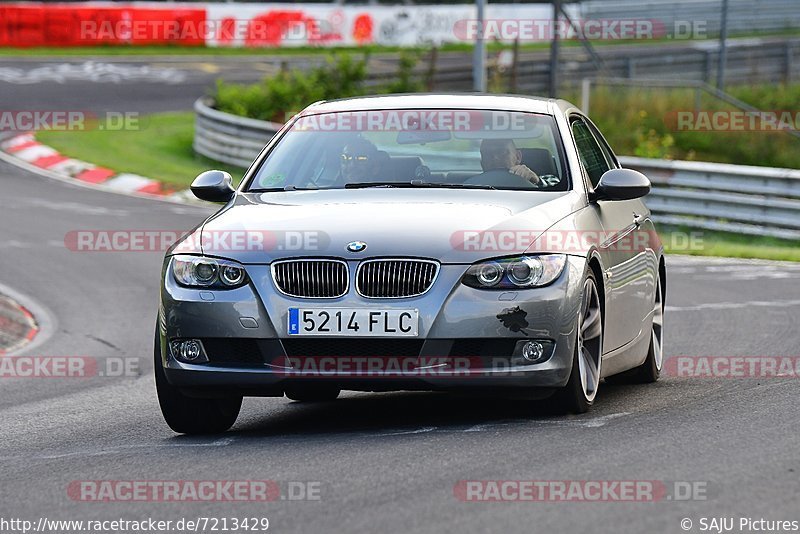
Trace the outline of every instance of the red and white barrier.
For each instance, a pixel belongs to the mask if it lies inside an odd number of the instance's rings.
[[[27,3],[0,5],[0,47],[129,45],[228,46],[276,47],[281,46],[356,46],[372,44],[399,46],[412,46],[471,41],[462,29],[475,22],[475,5],[363,6],[328,4],[242,4],[228,3],[182,4],[137,2],[129,4],[101,3],[59,4]],[[523,20],[546,24],[551,18],[551,6],[544,4],[490,4],[487,8],[487,20]]]
[[[206,7],[181,6],[174,4],[132,4],[128,5],[102,4],[57,4],[25,3],[0,6],[0,46],[26,47],[45,46],[137,45],[168,44],[188,46],[197,46],[205,44],[205,35],[182,31],[172,36],[168,30],[175,27],[201,28],[206,19]]]

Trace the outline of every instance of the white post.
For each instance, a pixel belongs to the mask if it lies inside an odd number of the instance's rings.
[[[486,92],[486,53],[484,37],[484,31],[485,9],[486,0],[476,0],[478,32],[476,36],[474,52],[473,79],[473,90],[479,92]]]
[[[589,114],[590,101],[591,80],[588,78],[583,78],[581,85],[581,109],[585,115]]]

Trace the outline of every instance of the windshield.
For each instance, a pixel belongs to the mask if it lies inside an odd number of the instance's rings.
[[[561,191],[569,189],[563,159],[563,152],[553,117],[541,114],[476,110],[432,110],[428,109],[348,112],[307,115],[299,118],[272,149],[247,187],[246,191],[262,191],[304,189],[333,189],[375,187],[435,187]]]

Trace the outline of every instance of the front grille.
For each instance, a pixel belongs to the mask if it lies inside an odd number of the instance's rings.
[[[306,259],[302,260],[287,260],[274,263],[272,269],[273,279],[280,291],[287,295],[295,297],[320,298],[335,298],[345,295],[348,289],[348,269],[346,263],[338,260],[320,259]]]
[[[404,259],[387,259],[385,260],[369,260],[360,264],[357,273],[357,291],[363,296],[371,298],[401,298],[421,295],[430,289],[436,277],[439,267],[438,263],[428,260]]]
[[[392,357],[399,358],[412,357],[416,358],[419,354],[424,340],[413,340],[382,338],[374,339],[286,339],[282,340],[287,357],[316,357],[361,358],[376,357],[381,358]]]

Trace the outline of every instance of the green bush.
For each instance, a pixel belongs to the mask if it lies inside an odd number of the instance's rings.
[[[400,54],[398,72],[394,80],[386,86],[366,87],[367,69],[366,58],[358,60],[351,55],[328,56],[323,64],[307,71],[282,69],[277,75],[269,77],[256,84],[233,84],[218,80],[214,97],[216,108],[222,111],[246,117],[282,123],[292,114],[314,102],[362,95],[368,92],[379,93],[416,92],[423,88],[413,71],[418,59],[416,53],[404,52]]]
[[[398,66],[398,70],[394,81],[390,82],[381,92],[392,93],[411,93],[423,91],[424,87],[418,76],[414,73],[414,69],[418,62],[419,58],[419,52],[409,51],[402,51],[399,56]]]

